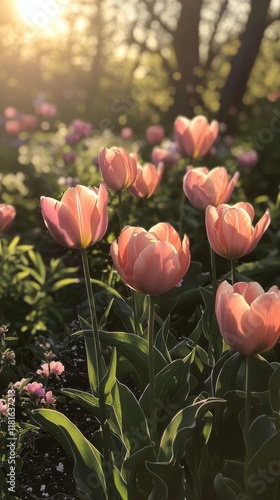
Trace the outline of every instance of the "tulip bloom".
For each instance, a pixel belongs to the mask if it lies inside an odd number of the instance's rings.
[[[239,178],[239,174],[237,171],[231,179],[224,167],[216,167],[209,171],[209,169],[205,167],[200,167],[194,168],[189,166],[183,180],[183,189],[190,202],[195,208],[205,210],[208,205],[212,205],[217,206],[222,203],[226,203],[230,198]]]
[[[240,202],[232,206],[225,204],[221,204],[216,208],[212,206],[208,206],[206,210],[206,216],[205,220],[207,233],[209,242],[214,252],[223,257],[234,260],[238,259],[254,250],[269,224],[271,219],[269,210],[266,211],[254,228],[252,224],[254,216],[254,210],[251,204]]]
[[[113,243],[110,250],[114,265],[122,280],[131,288],[142,293],[152,295],[156,295],[164,293],[172,289],[179,283],[186,273],[189,267],[191,258],[189,248],[189,240],[185,234],[182,243],[176,230],[169,223],[160,223],[152,227],[148,232],[143,227],[126,226],[121,232],[118,241]]]
[[[129,155],[125,148],[119,147],[113,147],[109,149],[105,148],[100,152],[98,157],[99,165],[104,181],[110,189],[117,191],[121,191],[126,189],[132,185],[135,180],[137,172],[137,161],[134,155]]]
[[[219,126],[216,120],[212,121],[210,126],[205,116],[199,115],[191,120],[183,116],[178,116],[174,124],[174,133],[175,141],[182,155],[195,159],[204,156],[210,149],[217,137],[219,130]]]
[[[98,241],[103,237],[107,229],[108,223],[108,215],[107,210],[108,194],[105,186],[102,183],[99,188],[92,188],[79,185],[68,189],[62,197],[61,201],[46,197],[41,197],[41,208],[44,221],[51,235],[57,243],[69,248],[75,248],[84,249]]]
[[[160,164],[157,169],[152,163],[146,163],[143,167],[139,165],[137,167],[137,175],[135,181],[129,189],[130,193],[134,196],[141,198],[150,198],[154,194],[158,187],[161,181],[164,169],[164,165]]]
[[[273,348],[280,339],[280,317],[279,313],[280,303],[280,290],[275,286],[271,287],[266,293],[257,282],[241,282],[231,285],[226,281],[223,281],[218,288],[216,296],[216,314],[221,333],[226,343],[241,354],[250,355],[265,352]]]
[[[16,211],[14,207],[10,205],[3,203],[4,204],[0,204],[0,233],[2,233],[8,230],[12,223],[16,215]]]
[[[162,125],[150,125],[146,130],[146,138],[148,143],[151,144],[159,144],[161,143],[165,136],[165,131]]]
[[[63,364],[59,361],[52,361],[49,363],[45,363],[41,365],[41,369],[37,370],[38,375],[42,376],[46,378],[53,374],[59,376],[64,372],[65,368]]]

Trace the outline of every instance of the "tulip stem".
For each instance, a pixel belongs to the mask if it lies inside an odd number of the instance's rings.
[[[120,230],[122,230],[124,226],[123,225],[123,218],[122,201],[122,192],[120,189],[118,192],[118,210],[119,222]]]
[[[151,438],[155,443],[157,448],[157,420],[155,400],[155,380],[154,357],[154,319],[155,297],[148,294],[148,302],[149,306],[148,315],[148,339],[149,361],[149,373],[150,395],[150,423],[149,421]]]
[[[245,472],[245,482],[246,490],[248,487],[247,475],[248,463],[251,457],[251,446],[249,432],[250,427],[251,423],[251,376],[250,372],[251,362],[251,356],[246,354],[246,373],[245,378],[246,376],[245,389],[245,415],[244,434],[244,438],[246,449]]]
[[[99,398],[100,422],[102,433],[103,456],[104,460],[103,464],[106,471],[111,470],[110,447],[110,431],[108,426],[108,422],[106,422],[106,408],[104,396],[100,389],[100,383],[103,373],[102,367],[103,363],[101,346],[99,334],[99,329],[97,317],[93,292],[90,280],[90,273],[87,253],[86,249],[81,249],[82,260],[86,286],[92,329],[93,350],[89,345],[90,342],[86,341],[86,346],[89,357],[91,349],[94,354],[94,368],[96,381],[94,381],[94,385],[96,385]],[[92,368],[89,364],[92,361],[88,359],[88,373],[92,373]],[[93,389],[93,383],[91,377],[89,375],[91,388]]]
[[[138,300],[137,293],[135,290],[131,289],[131,293],[133,309],[134,322],[134,326],[135,334],[139,336],[141,336],[143,335],[142,326],[140,323],[139,319],[139,315]]]
[[[186,197],[183,188],[182,191],[180,206],[179,224],[178,232],[181,237],[183,234],[183,228],[184,210]]]
[[[236,261],[233,259],[231,259],[231,270],[232,284],[233,286],[236,282]]]
[[[217,287],[217,281],[216,270],[216,266],[215,253],[211,246],[210,245],[210,250],[211,268],[212,285],[214,300],[215,298]]]

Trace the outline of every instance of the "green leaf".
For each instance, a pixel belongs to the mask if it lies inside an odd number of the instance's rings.
[[[55,292],[60,289],[66,286],[79,283],[79,279],[77,278],[65,278],[55,282],[51,287],[51,291]]]
[[[229,478],[225,477],[220,473],[215,476],[214,482],[214,486],[220,500],[249,500],[247,494],[243,492],[240,487],[236,482]]]
[[[58,411],[49,409],[39,409],[32,412],[33,419],[46,431],[53,435],[61,444],[73,460],[75,465],[73,472],[74,477],[78,491],[82,499],[91,500],[96,500],[96,498],[103,500],[108,499],[106,484],[101,462],[101,456],[97,449],[88,441],[74,424],[66,417]]]
[[[272,419],[265,415],[261,415],[252,422],[249,433],[249,436],[251,444],[251,456],[247,458],[250,460],[255,454],[257,454],[259,450],[266,441],[276,434],[277,430],[275,424]]]
[[[170,330],[170,316],[168,316],[160,328],[156,336],[155,342],[154,344],[155,346],[164,357],[168,364],[171,360],[171,357],[167,345],[167,341]]]
[[[270,403],[275,417],[278,423],[279,426],[280,424],[280,363],[279,365],[276,369],[272,374],[269,381],[269,391]]]
[[[104,295],[106,296],[108,304],[111,300],[113,296],[114,299],[113,308],[115,312],[129,332],[134,325],[133,312],[131,308],[119,293],[113,288],[107,284],[95,279],[91,279],[91,283],[96,285],[101,288],[106,292],[108,292]]]

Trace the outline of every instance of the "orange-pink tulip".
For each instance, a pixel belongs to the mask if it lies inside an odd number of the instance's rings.
[[[154,194],[158,187],[161,181],[164,169],[164,165],[160,164],[157,168],[151,163],[146,163],[143,167],[138,164],[137,169],[137,175],[135,181],[129,189],[130,193],[135,196],[139,198],[150,198]]]
[[[169,223],[160,223],[152,227],[148,232],[141,227],[126,226],[121,232],[118,241],[113,243],[110,250],[114,265],[122,280],[130,287],[145,294],[156,295],[164,293],[175,287],[182,279],[185,275],[189,267],[191,258],[189,247],[189,240],[185,234],[182,242],[176,230]]]
[[[0,233],[6,232],[10,227],[16,215],[16,209],[11,205],[10,205],[3,203],[4,204],[0,204]]]
[[[271,287],[266,293],[258,282],[240,282],[231,286],[227,281],[223,281],[218,288],[216,296],[216,313],[217,319],[221,333],[226,343],[232,348],[240,353],[247,355],[255,354],[265,352],[273,348],[280,339],[280,316],[279,312],[280,304],[280,292],[276,286]]]
[[[232,206],[226,204],[222,204],[217,207],[211,206],[207,207],[205,216],[206,228],[209,242],[214,252],[223,257],[230,259],[238,259],[254,250],[267,228],[271,219],[268,209],[258,222],[254,228],[252,222],[254,218],[254,210],[251,204],[240,202]]]
[[[105,186],[102,183],[99,188],[92,188],[79,185],[66,190],[60,201],[47,197],[41,197],[41,208],[44,221],[51,235],[57,243],[69,248],[77,248],[81,249],[86,248],[98,241],[104,236],[108,226],[108,214],[107,210],[108,194]]]
[[[182,155],[194,159],[204,156],[210,149],[217,137],[219,130],[218,121],[214,120],[209,124],[205,116],[199,115],[191,120],[183,116],[178,116],[174,124],[174,135],[175,141]]]
[[[183,188],[186,195],[190,202],[195,208],[205,210],[208,205],[212,205],[217,206],[222,203],[226,203],[230,198],[239,178],[239,174],[237,171],[231,179],[224,167],[216,167],[209,171],[209,169],[205,167],[188,167],[183,180]]]
[[[137,161],[134,155],[128,153],[125,148],[119,147],[113,147],[111,148],[105,148],[100,152],[98,157],[99,165],[104,181],[109,188],[118,191],[124,190],[131,186],[135,180],[137,172]]]

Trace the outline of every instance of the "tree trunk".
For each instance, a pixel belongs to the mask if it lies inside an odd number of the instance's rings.
[[[220,109],[218,115],[218,120],[226,122],[229,116],[229,109],[233,107],[238,110],[242,102],[242,99],[245,92],[248,80],[258,54],[259,50],[266,26],[267,14],[271,0],[251,0],[251,9],[245,29],[241,37],[241,44],[239,50],[232,60],[231,69],[222,92]]]
[[[199,79],[195,73],[195,68],[199,67],[199,30],[200,16],[203,0],[181,0],[181,12],[179,17],[178,24],[173,36],[173,44],[178,66],[178,71],[181,76],[180,80],[172,80],[171,84],[175,88],[174,103],[170,111],[173,118],[180,114],[190,117],[193,113],[193,107],[200,101],[195,89]]]

